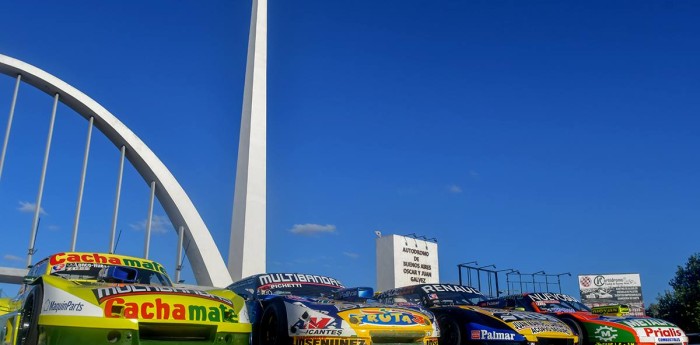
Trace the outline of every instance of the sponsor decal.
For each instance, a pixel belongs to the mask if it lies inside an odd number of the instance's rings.
[[[262,286],[275,283],[289,283],[293,282],[300,283],[309,283],[325,285],[343,288],[345,287],[340,282],[335,279],[323,276],[303,274],[283,273],[276,274],[266,274],[258,277],[259,283]]]
[[[156,298],[152,301],[134,302],[126,302],[123,298],[117,297],[106,300],[104,307],[104,316],[110,318],[117,318],[122,317],[130,319],[165,320],[182,320],[199,321],[222,322],[229,322],[234,323],[238,322],[238,318],[233,309],[221,303],[218,307],[209,307],[195,304],[189,305],[165,302],[160,298]]]
[[[294,338],[294,345],[367,345],[368,343],[365,339],[349,338],[321,338],[316,337],[312,338]]]
[[[600,326],[595,329],[593,336],[594,337],[603,342],[609,342],[613,340],[618,337],[617,331],[618,330],[610,326]]]
[[[297,322],[294,323],[290,328],[290,332],[302,335],[332,335],[338,336],[342,335],[343,329],[337,329],[337,323],[335,319],[331,317],[321,316],[309,316],[309,312],[304,312]]]
[[[631,342],[595,342],[594,345],[634,345],[637,343]]]
[[[308,329],[320,329],[328,327],[330,323],[335,320],[332,318],[328,318],[322,317],[324,318],[311,317],[306,325]]]
[[[646,318],[642,319],[636,318],[638,319],[628,319],[619,322],[628,326],[637,328],[642,327],[651,327],[658,326],[663,327],[676,326],[668,322],[660,319],[650,318]]]
[[[643,329],[646,335],[646,336],[665,337],[678,337],[683,335],[683,333],[679,330],[681,329],[673,328],[653,328],[647,327]]]
[[[514,340],[515,334],[511,333],[501,332],[486,330],[471,330],[471,339],[492,340],[505,340],[510,341]]]
[[[571,301],[576,302],[577,300],[569,295],[556,293],[532,293],[527,295],[531,300],[535,302],[542,301],[546,302],[549,301]]]
[[[560,322],[543,321],[531,320],[525,320],[521,321],[515,321],[510,324],[512,326],[518,331],[528,329],[534,334],[546,332],[554,332],[559,333],[572,334],[570,328],[564,324]]]
[[[204,291],[162,286],[134,285],[122,285],[120,286],[112,286],[93,289],[93,292],[101,304],[107,299],[117,296],[150,295],[148,294],[171,295],[178,295],[198,297],[213,300],[233,308],[233,305],[231,301],[222,297],[214,295]]]
[[[78,312],[82,311],[85,304],[81,302],[75,302],[70,300],[64,301],[55,301],[50,299],[46,299],[42,306],[42,312],[51,312],[70,311],[74,311]]]
[[[585,276],[580,278],[580,282],[581,286],[585,287],[589,287],[591,284],[591,279],[589,276]]]
[[[445,284],[432,284],[430,285],[425,285],[421,287],[424,292],[428,294],[438,292],[459,292],[472,293],[482,295],[479,291],[473,288],[465,286]]]
[[[531,320],[552,321],[556,321],[552,317],[547,315],[531,312],[503,312],[497,309],[483,309],[490,312],[496,317],[506,322],[516,321],[521,320]]]
[[[306,330],[299,330],[295,333],[302,335],[315,335],[328,336],[340,336],[344,333],[342,329],[308,329]]]
[[[597,275],[593,280],[594,285],[599,286],[603,286],[605,283],[605,277],[601,275]]]
[[[364,324],[388,326],[403,326],[421,324],[419,325],[427,324],[427,321],[422,316],[404,311],[392,309],[379,309],[377,310],[359,310],[359,313],[353,313],[349,314],[349,322],[352,324]]]
[[[100,317],[103,315],[103,311],[100,307],[50,284],[46,283],[44,285],[44,295],[40,312],[43,315],[60,315],[81,316]]]
[[[272,294],[272,289],[296,288],[301,288],[303,285],[299,283],[282,283],[280,284],[269,284],[265,286],[260,288],[260,294]]]
[[[675,338],[659,338],[658,337],[657,342],[668,342],[679,343],[681,342],[681,338],[673,337]]]
[[[438,339],[436,339],[430,338],[432,339],[426,339],[425,345],[438,345]]]
[[[92,263],[116,265],[126,266],[138,268],[142,268],[167,274],[165,268],[157,262],[132,258],[123,258],[109,254],[87,253],[58,253],[50,257],[49,263],[53,268],[60,264],[69,263]]]

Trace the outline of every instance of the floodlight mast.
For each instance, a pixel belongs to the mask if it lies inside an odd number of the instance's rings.
[[[457,265],[458,269],[459,279],[459,284],[463,286],[462,273],[462,268],[467,268],[468,270],[468,276],[469,284],[471,281],[470,269],[474,267],[468,265],[473,264],[478,265],[477,261],[469,261],[471,262],[462,263]]]

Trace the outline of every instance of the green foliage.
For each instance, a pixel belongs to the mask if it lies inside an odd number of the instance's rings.
[[[690,257],[684,268],[678,265],[676,275],[669,283],[674,291],[667,291],[657,298],[657,304],[651,304],[648,310],[649,315],[661,318],[674,323],[687,332],[696,332],[700,331],[700,253],[696,253]]]

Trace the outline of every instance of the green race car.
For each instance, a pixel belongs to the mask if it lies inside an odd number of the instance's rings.
[[[219,290],[214,294],[199,290],[178,288],[173,286],[162,265],[153,261],[132,257],[110,254],[69,252],[55,254],[42,260],[31,268],[17,298],[0,300],[0,321],[4,326],[0,335],[4,344],[32,345],[43,344],[219,344],[236,345],[249,344],[251,325],[247,323],[239,323],[239,314],[244,302],[242,298],[230,291]]]
[[[571,296],[558,293],[525,293],[516,295],[504,296],[480,303],[481,306],[500,308],[525,310],[554,316],[565,322],[580,337],[582,345],[688,345],[688,339],[683,330],[674,324],[660,319],[645,317],[623,316],[627,308],[623,305],[589,308]]]

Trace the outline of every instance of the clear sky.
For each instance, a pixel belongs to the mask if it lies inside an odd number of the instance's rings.
[[[397,1],[289,1],[269,0],[268,116],[268,269],[332,275],[349,285],[375,285],[375,229],[387,234],[415,233],[438,239],[442,281],[456,282],[458,263],[471,261],[528,272],[573,273],[573,278],[563,277],[563,290],[578,297],[576,275],[592,273],[640,273],[647,304],[666,288],[677,267],[699,250],[700,200],[699,121],[700,101],[700,4],[696,1]],[[0,52],[44,69],[91,96],[123,121],[162,159],[189,194],[219,244],[222,255],[227,256],[250,9],[249,1],[130,1],[108,2],[0,1]],[[0,265],[18,267],[24,264],[36,194],[52,99],[23,85],[5,168],[0,183]],[[69,246],[87,123],[65,107],[59,108],[37,248],[37,259]],[[107,251],[119,152],[102,136],[95,133],[77,249]],[[143,252],[143,222],[147,216],[148,188],[132,168],[127,168],[118,228],[122,231],[118,252],[139,255]],[[152,257],[174,268],[176,237],[158,207],[158,232],[154,234]],[[0,78],[0,127],[4,130],[14,81],[11,77]]]

